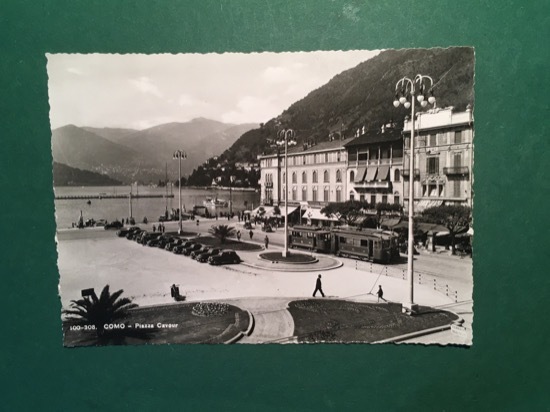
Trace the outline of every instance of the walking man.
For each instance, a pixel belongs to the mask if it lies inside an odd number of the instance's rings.
[[[380,301],[381,298],[384,302],[388,302],[387,301],[384,297],[383,299],[383,291],[381,285],[379,285],[379,288],[377,292],[378,300],[378,304]]]
[[[236,235],[239,242],[240,242],[241,237],[241,233],[240,230],[238,230]]]
[[[264,240],[265,244],[265,249],[268,249],[269,243],[269,239],[267,235],[266,235]]]
[[[254,231],[250,230],[249,235],[250,236],[250,240],[252,240],[253,236],[253,232]]]
[[[318,290],[321,293],[322,297],[325,297],[325,295],[322,289],[321,274],[319,274],[317,279],[316,281],[316,285],[315,289],[313,293],[313,297],[316,297],[316,294]]]

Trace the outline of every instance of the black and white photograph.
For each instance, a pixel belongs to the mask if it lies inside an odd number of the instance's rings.
[[[470,47],[294,52],[177,54],[47,54],[48,91],[62,330],[59,334],[65,347],[156,344],[305,344],[392,343],[472,346],[473,342],[474,152],[474,49]]]

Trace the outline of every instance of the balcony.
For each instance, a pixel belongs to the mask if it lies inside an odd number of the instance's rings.
[[[410,169],[403,169],[402,172],[403,177],[409,177],[410,175]],[[414,174],[415,178],[420,176],[420,170],[415,168],[414,170]]]
[[[273,182],[265,182],[264,184],[265,188],[273,188]]]
[[[465,175],[469,174],[469,170],[468,166],[457,166],[453,167],[444,167],[442,172],[446,175]]]
[[[389,181],[370,181],[372,182],[368,182],[354,183],[355,190],[356,189],[391,189],[393,184]]]

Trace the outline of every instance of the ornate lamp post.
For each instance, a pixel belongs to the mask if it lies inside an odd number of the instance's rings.
[[[236,180],[236,176],[232,176],[234,175],[230,176],[229,182],[230,186],[229,185],[230,191],[230,200],[229,207],[230,205],[230,210],[229,212],[231,217],[233,215],[232,202],[232,186],[235,180]]]
[[[179,161],[179,179],[178,183],[179,193],[179,227],[178,234],[181,234],[183,232],[182,227],[182,208],[181,187],[181,163],[182,159],[186,159],[187,155],[185,151],[181,150],[176,150],[173,155],[173,160],[178,159]]]
[[[413,269],[414,235],[413,231],[414,213],[414,155],[415,97],[422,107],[426,107],[428,103],[434,104],[436,99],[433,95],[433,79],[429,76],[417,74],[412,81],[409,77],[404,77],[397,82],[395,88],[396,95],[393,104],[397,109],[401,104],[407,109],[411,108],[411,126],[410,149],[409,197],[408,224],[408,260],[407,273],[409,284],[409,296],[407,301],[403,303],[403,311],[412,314],[418,310],[418,306],[414,302],[414,273]],[[425,96],[427,92],[430,96]],[[429,87],[426,85],[429,81]]]
[[[278,132],[278,139],[277,144],[281,146],[284,145],[285,149],[284,157],[285,161],[285,209],[284,244],[284,248],[282,254],[283,257],[286,257],[288,253],[288,146],[291,145],[291,146],[296,144],[296,141],[294,140],[295,134],[293,129],[283,129]]]

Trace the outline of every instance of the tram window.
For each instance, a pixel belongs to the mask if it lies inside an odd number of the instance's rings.
[[[346,238],[344,237],[340,237],[339,239],[340,243],[344,243],[345,245],[346,241]]]
[[[361,245],[361,246],[366,247],[368,246],[368,240],[364,239],[363,239],[360,241]]]

